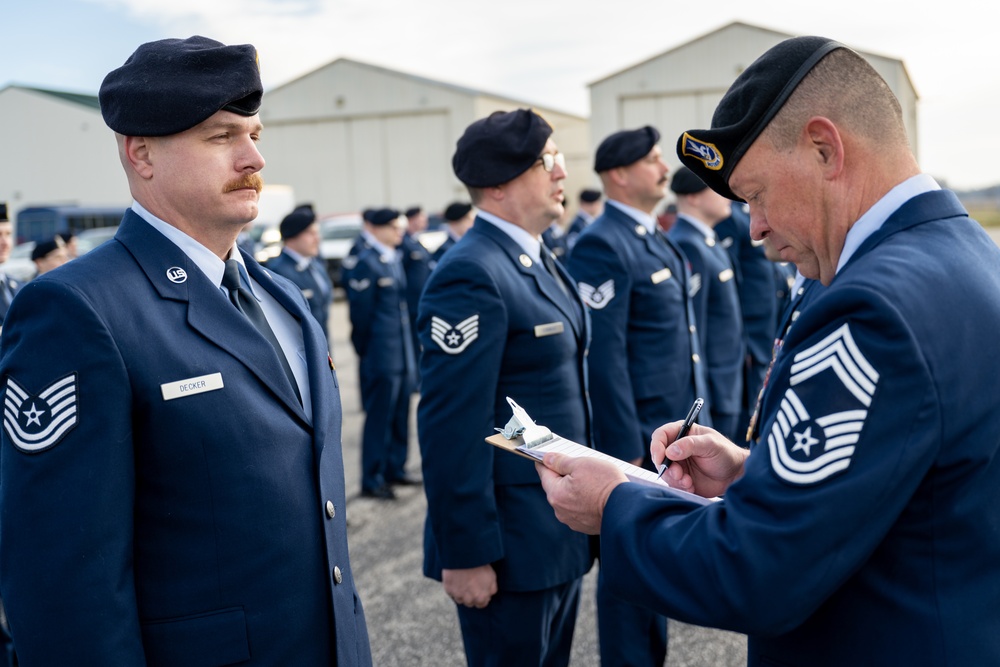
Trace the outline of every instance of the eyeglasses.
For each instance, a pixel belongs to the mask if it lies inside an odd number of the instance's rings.
[[[566,163],[565,156],[559,152],[554,153],[544,153],[535,160],[537,161],[541,160],[544,171],[551,173],[556,165],[565,171]]]

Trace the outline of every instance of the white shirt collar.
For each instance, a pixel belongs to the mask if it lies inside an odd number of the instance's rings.
[[[656,228],[656,220],[652,215],[613,199],[608,199],[606,203],[611,204],[644,226],[648,233],[653,233]]]
[[[931,191],[940,190],[940,186],[931,176],[924,174],[918,174],[897,185],[886,194],[858,219],[847,233],[842,251],[837,266],[837,274],[843,268],[858,249],[871,235],[878,231],[889,217],[906,202],[916,196]]]
[[[384,262],[388,263],[394,261],[397,256],[396,249],[390,248],[382,243],[366,229],[361,232],[363,237],[376,251],[377,251]]]
[[[181,249],[214,284],[221,287],[225,266],[224,262],[220,259],[209,249],[185,233],[154,215],[144,208],[138,201],[134,201],[131,208],[135,213]],[[235,245],[229,251],[229,258],[237,260],[241,266],[241,272],[246,275],[245,261]],[[251,280],[251,291],[253,291]]]
[[[303,271],[311,265],[311,258],[303,256],[285,245],[282,250],[296,263],[296,269],[299,271]]]
[[[498,228],[505,233],[520,246],[525,253],[533,260],[537,262],[541,262],[541,243],[539,239],[523,228],[501,218],[480,209],[478,212],[478,216]]]
[[[707,238],[718,239],[717,235],[713,228],[701,221],[687,214],[678,214],[678,218],[682,218],[685,220],[699,231]]]

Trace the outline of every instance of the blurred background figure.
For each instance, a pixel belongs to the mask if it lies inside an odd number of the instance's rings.
[[[32,251],[31,258],[36,267],[36,276],[43,274],[66,263],[69,259],[66,249],[65,244],[60,237],[57,236],[46,240],[38,242]]]
[[[4,319],[13,297],[20,287],[20,283],[6,274],[3,269],[3,265],[8,261],[13,244],[13,226],[8,216],[6,203],[0,201],[0,327],[2,327]]]
[[[367,209],[362,233],[352,262],[344,264],[346,288],[352,328],[351,339],[359,359],[359,379],[365,419],[362,438],[362,466],[361,497],[395,500],[393,485],[419,485],[419,479],[405,471],[408,449],[410,393],[415,382],[415,357],[407,303],[406,280],[398,250],[406,229],[406,220],[394,208]]]
[[[73,231],[67,231],[57,234],[57,237],[63,241],[65,248],[67,260],[75,259],[79,255],[77,237]]]
[[[443,215],[447,230],[448,237],[435,252],[433,258],[435,263],[439,262],[442,256],[463,237],[472,226],[475,219],[472,205],[464,202],[453,202],[446,207]]]
[[[416,326],[419,299],[433,265],[431,254],[418,238],[428,227],[428,216],[420,206],[414,206],[406,210],[407,228],[401,244],[401,258],[406,280],[406,294],[414,352],[418,362],[420,349]],[[419,389],[419,375],[417,375],[414,391]]]
[[[590,225],[603,212],[602,193],[594,189],[586,188],[580,192],[578,200],[578,211],[566,230],[565,241],[567,253],[572,250],[580,233]]]
[[[311,313],[320,324],[325,335],[329,338],[328,319],[329,308],[333,298],[333,287],[322,261],[318,258],[321,238],[319,224],[311,204],[303,204],[297,207],[281,221],[279,228],[283,243],[282,251],[266,263],[267,268],[287,278],[299,287],[310,308]]]
[[[710,410],[713,427],[732,441],[742,442],[744,433],[736,433],[743,395],[743,368],[746,350],[736,276],[729,255],[719,242],[714,226],[732,214],[731,202],[712,190],[690,169],[682,166],[673,176],[670,187],[677,197],[678,218],[668,234],[681,248],[688,260],[691,272],[690,290],[699,336],[700,347],[706,364],[709,383],[709,394],[706,407]]]

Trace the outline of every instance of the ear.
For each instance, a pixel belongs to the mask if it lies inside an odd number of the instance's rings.
[[[502,201],[505,197],[505,192],[502,184],[496,186],[492,186],[482,189],[486,197],[491,200],[497,202]]]
[[[125,136],[124,139],[123,151],[124,157],[135,173],[144,179],[148,179],[152,178],[153,172],[153,165],[151,153],[150,137],[143,137]]]
[[[611,181],[611,182],[620,187],[624,186],[627,182],[627,169],[624,167],[616,167],[607,171],[607,174]]]
[[[808,143],[808,147],[813,153],[820,169],[828,178],[839,174],[843,168],[845,156],[843,139],[836,125],[830,119],[823,117],[813,117],[806,124],[803,131],[805,139]]]

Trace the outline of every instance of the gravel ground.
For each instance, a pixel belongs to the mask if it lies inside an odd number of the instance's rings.
[[[359,498],[360,438],[363,419],[357,387],[357,361],[349,341],[350,329],[345,301],[341,299],[333,304],[330,321],[333,352],[341,388],[344,417],[343,439],[348,503],[347,516],[352,565],[365,608],[375,667],[459,667],[466,665],[454,606],[444,594],[439,583],[422,576],[422,538],[426,502],[421,488],[400,488],[395,503]],[[722,667],[746,665],[746,638],[742,635],[671,622],[667,667]],[[586,576],[571,658],[572,667],[599,667],[594,598],[596,567]],[[411,471],[420,471],[415,424],[411,430]]]

